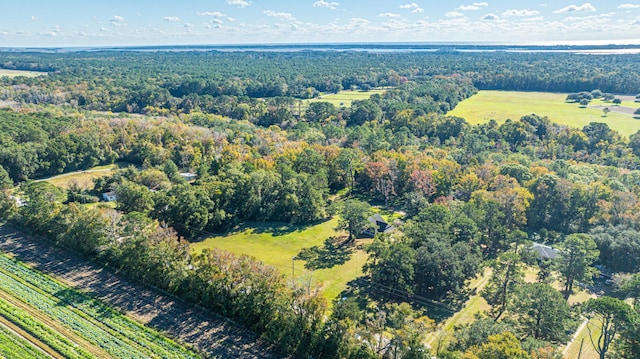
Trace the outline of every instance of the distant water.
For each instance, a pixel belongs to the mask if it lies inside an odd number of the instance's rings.
[[[627,40],[623,41],[601,41],[597,43],[576,42],[567,44],[555,43],[527,44],[453,43],[347,43],[325,44],[260,44],[238,45],[187,45],[165,46],[133,46],[111,47],[71,47],[49,48],[0,48],[0,51],[11,52],[43,52],[54,53],[110,51],[153,52],[207,52],[211,51],[224,52],[304,52],[309,51],[332,52],[404,53],[413,52],[433,53],[438,52],[448,53],[455,52],[467,53],[478,52],[540,53],[569,53],[592,54],[640,54],[640,40]]]

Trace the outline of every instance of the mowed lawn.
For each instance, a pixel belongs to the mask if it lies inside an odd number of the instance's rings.
[[[640,120],[634,118],[633,116],[612,111],[604,118],[602,108],[580,108],[579,104],[565,102],[567,94],[532,92],[498,91],[480,91],[475,95],[459,103],[457,107],[448,113],[448,115],[461,117],[466,119],[471,124],[485,123],[493,119],[500,123],[508,119],[517,120],[525,115],[534,114],[547,117],[553,122],[564,125],[580,128],[592,122],[606,122],[610,127],[626,137],[640,130]],[[625,101],[622,105],[633,106],[633,102]],[[603,105],[603,102],[595,101],[590,105]],[[614,108],[613,104],[608,107]]]
[[[347,283],[362,275],[362,267],[367,259],[367,255],[362,249],[363,244],[371,240],[358,241],[357,245],[352,249],[349,258],[346,262],[327,268],[317,269],[312,271],[305,269],[305,261],[298,259],[292,261],[292,257],[299,255],[302,249],[316,246],[323,247],[325,242],[329,237],[343,234],[335,231],[338,222],[336,217],[327,221],[307,226],[300,226],[275,223],[249,222],[234,232],[218,236],[208,238],[200,242],[192,244],[192,251],[199,252],[206,248],[217,248],[237,254],[246,254],[275,267],[286,276],[291,278],[295,267],[295,278],[300,279],[309,277],[322,286],[324,296],[330,300],[337,297],[347,287]]]
[[[93,179],[110,175],[114,170],[118,168],[118,164],[111,164],[113,165],[99,166],[83,171],[70,172],[43,179],[42,180],[50,183],[66,191],[74,182],[81,188],[87,190],[93,188]]]
[[[372,95],[377,94],[383,95],[386,91],[385,89],[374,89],[369,91],[349,90],[341,91],[336,94],[322,94],[321,97],[303,101],[305,105],[311,102],[320,102],[322,101],[331,103],[338,108],[343,107],[350,107],[353,101],[358,100],[364,100],[369,99]]]

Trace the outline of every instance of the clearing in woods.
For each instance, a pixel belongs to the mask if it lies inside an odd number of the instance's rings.
[[[32,77],[30,78],[47,75],[47,73],[45,72],[28,71],[18,70],[4,69],[0,69],[0,77],[19,77],[17,76]]]
[[[358,100],[364,100],[369,99],[372,95],[377,94],[381,95],[385,93],[387,89],[373,89],[368,91],[352,90],[345,90],[335,94],[330,93],[328,94],[322,94],[320,97],[303,101],[304,107],[305,109],[308,103],[313,102],[320,102],[322,101],[331,103],[337,108],[346,107],[350,107],[353,101]]]
[[[295,275],[296,280],[311,278],[322,286],[323,294],[329,301],[335,298],[348,286],[349,282],[363,275],[362,268],[368,257],[363,248],[363,244],[370,243],[370,239],[359,240],[354,244],[342,243],[342,234],[335,231],[338,221],[335,217],[330,220],[306,226],[302,226],[271,222],[249,222],[233,232],[204,239],[203,241],[191,244],[193,252],[199,252],[207,248],[216,248],[238,254],[245,254],[253,257],[269,265],[275,266],[280,272],[289,277]],[[329,237],[339,238],[335,241],[329,241]]]
[[[592,122],[604,122],[612,129],[627,137],[640,130],[640,121],[628,113],[618,112],[618,109],[635,108],[640,107],[640,105],[629,100],[625,97],[620,107],[597,100],[592,101],[588,108],[581,108],[579,104],[565,102],[567,94],[535,92],[498,91],[479,91],[477,94],[459,103],[448,115],[464,118],[471,124],[485,123],[492,119],[500,123],[508,119],[517,120],[526,115],[535,114],[548,117],[552,122],[577,128],[581,128]],[[603,111],[603,106],[607,107],[612,111],[605,117]]]

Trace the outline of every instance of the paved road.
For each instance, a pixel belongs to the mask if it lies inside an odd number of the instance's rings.
[[[139,321],[165,333],[215,358],[278,358],[250,332],[233,323],[220,318],[210,313],[197,310],[185,303],[163,293],[135,283],[111,271],[54,246],[48,242],[27,235],[6,225],[0,225],[0,251],[12,254],[22,261],[52,276],[73,287],[89,293],[110,304]]]

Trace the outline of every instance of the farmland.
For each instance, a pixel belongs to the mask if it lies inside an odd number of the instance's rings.
[[[20,76],[25,77],[33,78],[34,77],[43,76],[47,74],[46,72],[27,71],[19,70],[4,69],[0,69],[0,77],[9,77],[11,78]]]
[[[532,114],[549,117],[552,122],[573,127],[581,128],[592,122],[602,122],[607,123],[609,127],[619,132],[624,136],[628,136],[640,130],[640,122],[629,115],[612,111],[604,118],[602,108],[596,107],[581,108],[577,103],[565,103],[566,94],[556,93],[530,92],[502,91],[479,91],[477,94],[463,101],[453,110],[447,114],[464,118],[471,124],[483,123],[493,119],[500,123],[508,119],[517,120],[525,115]],[[606,105],[599,101],[593,101],[591,105],[596,106]],[[623,101],[622,106],[632,106],[633,102]]]
[[[198,358],[199,356],[158,333],[135,322],[99,301],[60,283],[45,275],[33,270],[3,254],[0,258],[0,314],[9,321],[19,327],[45,345],[43,351],[52,351],[65,358],[84,358],[103,357],[126,358]]]
[[[106,166],[99,166],[83,171],[78,171],[61,174],[43,179],[45,181],[65,190],[69,188],[73,184],[74,184],[83,189],[91,189],[93,185],[93,179],[109,175],[114,169],[118,167],[117,165],[108,165]]]
[[[318,102],[322,101],[332,103],[336,108],[345,107],[350,107],[352,102],[356,100],[364,100],[369,99],[372,95],[377,94],[381,95],[385,93],[387,89],[376,89],[368,91],[350,90],[345,90],[335,94],[324,94],[317,98],[304,101],[305,105],[311,102]]]

